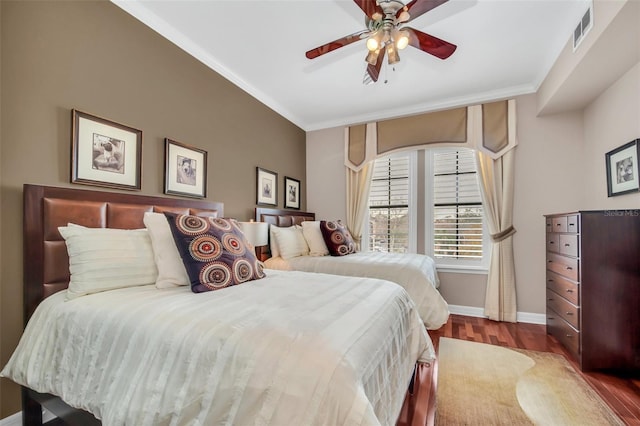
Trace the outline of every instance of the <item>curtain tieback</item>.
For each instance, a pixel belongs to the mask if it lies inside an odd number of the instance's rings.
[[[511,236],[517,232],[513,226],[509,226],[508,228],[502,231],[495,234],[491,234],[490,236],[493,242],[496,243],[500,242]]]

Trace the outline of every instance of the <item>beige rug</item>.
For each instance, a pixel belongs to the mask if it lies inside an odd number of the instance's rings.
[[[574,425],[578,426],[625,425],[621,421],[586,382],[561,355],[509,348],[448,338],[439,338],[436,407],[436,426],[455,425]]]

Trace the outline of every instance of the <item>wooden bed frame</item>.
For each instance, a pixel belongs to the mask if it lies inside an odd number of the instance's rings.
[[[67,288],[70,276],[66,246],[57,228],[70,222],[90,227],[101,227],[127,229],[144,228],[143,217],[145,212],[170,212],[206,216],[214,215],[224,216],[224,203],[202,200],[173,198],[25,184],[23,189],[24,213],[23,232],[24,266],[24,311],[25,325],[40,302],[49,295]],[[46,423],[51,426],[63,424],[89,426],[102,424],[91,413],[73,408],[54,395],[39,393],[22,386],[22,421],[24,425],[43,425],[42,408],[46,408],[58,418]],[[435,385],[434,366],[419,365],[401,413],[397,426],[432,424],[435,399]],[[288,226],[315,219],[314,213],[278,209],[256,208],[256,220],[271,223],[280,226]]]
[[[68,257],[65,243],[58,231],[58,226],[63,226],[70,222],[85,226],[127,229],[144,228],[143,217],[145,212],[170,212],[206,216],[214,215],[224,216],[224,203],[204,200],[192,200],[130,194],[54,187],[25,184],[23,189],[24,213],[23,231],[24,249],[24,313],[25,325],[40,302],[49,295],[67,288],[69,281]],[[68,424],[87,425],[102,424],[94,416],[87,412],[71,408],[59,398],[48,394],[41,394],[23,386],[22,391],[23,425],[42,425],[42,406]],[[58,419],[53,424],[60,424]]]

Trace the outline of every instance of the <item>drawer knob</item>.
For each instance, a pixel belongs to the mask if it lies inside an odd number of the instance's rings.
[[[571,316],[574,314],[571,312],[566,312],[566,315]]]
[[[567,266],[566,269],[569,270],[573,270],[573,268],[569,266]]]
[[[564,246],[566,247],[570,247],[570,244],[569,243],[565,243]]]
[[[558,227],[562,225],[559,223],[557,223],[556,226],[558,226]]]
[[[551,298],[548,298],[548,301],[552,301],[555,299]]]
[[[566,292],[569,293],[573,293],[573,290],[571,289],[567,289]]]
[[[573,335],[569,334],[566,334],[565,337],[569,338],[573,338]]]
[[[548,279],[548,282],[554,282],[553,279]]]
[[[554,320],[556,318],[552,317],[549,317],[546,319],[550,320]]]
[[[549,242],[550,246],[551,245],[555,243],[552,241]]]

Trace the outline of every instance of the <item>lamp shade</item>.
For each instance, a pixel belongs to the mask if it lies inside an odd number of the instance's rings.
[[[249,242],[255,247],[264,246],[268,244],[268,230],[269,224],[264,222],[256,222],[252,221],[250,222],[237,222],[240,228]]]

